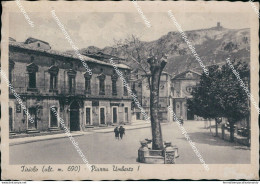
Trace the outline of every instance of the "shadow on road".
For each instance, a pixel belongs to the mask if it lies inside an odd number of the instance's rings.
[[[208,132],[197,132],[189,133],[188,131],[188,135],[189,135],[192,142],[201,144],[205,144],[217,146],[226,146],[231,147],[240,146],[235,148],[236,149],[244,149],[242,150],[249,149],[245,146],[241,145],[237,143],[233,143],[226,140],[221,139],[221,137],[217,137]],[[176,139],[181,139],[185,140],[187,139],[183,136],[182,138],[178,138]]]

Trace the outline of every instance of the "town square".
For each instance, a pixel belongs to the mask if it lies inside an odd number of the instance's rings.
[[[257,179],[259,151],[259,136],[258,118],[259,112],[258,75],[258,27],[256,23],[257,17],[252,3],[198,2],[160,2],[132,1],[124,2],[90,2],[86,1],[68,2],[30,2],[24,1],[8,2],[4,3],[2,54],[0,69],[1,73],[1,147],[3,151],[3,174],[7,179],[54,180],[138,180],[157,179],[161,180],[174,179]]]

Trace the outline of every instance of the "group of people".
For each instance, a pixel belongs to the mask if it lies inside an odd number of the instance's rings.
[[[114,129],[115,137],[115,138],[119,140],[119,135],[122,140],[124,133],[125,135],[125,128],[122,127],[124,126],[120,126],[120,127],[121,128],[117,127]]]

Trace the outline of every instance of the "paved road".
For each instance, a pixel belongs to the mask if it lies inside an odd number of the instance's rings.
[[[86,157],[91,164],[132,164],[136,163],[137,151],[140,146],[139,140],[140,141],[151,137],[151,128],[141,128],[143,129],[127,130],[124,139],[119,141],[114,139],[113,133],[94,133],[89,135],[85,135],[75,138]],[[83,162],[72,144],[68,138],[61,138],[52,140],[42,141],[10,146],[10,164],[83,164]],[[246,147],[227,142],[210,135],[209,131],[203,128],[203,122],[190,121],[183,124],[186,130],[207,164],[221,164],[234,163],[243,164],[250,163],[250,150],[245,149]],[[164,141],[170,141],[179,148],[179,153],[180,157],[176,160],[176,164],[199,164],[200,162],[187,141],[181,133],[181,132],[175,122],[162,125],[163,137]]]

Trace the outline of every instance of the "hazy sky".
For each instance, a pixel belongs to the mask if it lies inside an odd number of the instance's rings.
[[[171,31],[178,31],[166,12],[160,13],[144,13],[147,19],[153,27],[147,28],[142,18],[136,10],[136,13],[79,13],[75,12],[71,13],[56,13],[75,45],[79,48],[85,48],[89,46],[96,46],[100,48],[107,46],[112,46],[115,38],[116,40],[125,38],[129,35],[134,34],[140,36],[142,41],[151,41],[157,39]],[[10,14],[10,36],[20,42],[24,42],[29,36],[49,42],[53,49],[62,51],[73,50],[50,13],[28,13],[30,18],[34,23],[34,29],[29,25],[22,13],[14,13]],[[250,27],[247,14],[242,14],[234,13],[230,14],[216,13],[208,14],[196,13],[175,14],[173,13],[177,20],[184,30],[192,30],[214,27],[219,21],[223,27],[234,29],[246,28]]]

